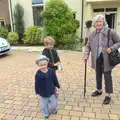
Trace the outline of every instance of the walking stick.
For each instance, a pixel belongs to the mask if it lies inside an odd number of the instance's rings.
[[[85,68],[84,81],[84,96],[85,98],[86,90],[86,79],[87,67],[87,60],[85,60]]]

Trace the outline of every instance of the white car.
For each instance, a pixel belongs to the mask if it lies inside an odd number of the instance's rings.
[[[0,37],[0,55],[6,54],[10,52],[11,50],[11,48],[9,42],[5,39]]]

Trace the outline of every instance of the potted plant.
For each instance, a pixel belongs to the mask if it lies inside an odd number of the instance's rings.
[[[86,26],[86,31],[85,42],[85,46],[87,44],[89,33],[90,35],[90,29],[92,26],[92,21],[90,20],[88,20],[85,22]]]

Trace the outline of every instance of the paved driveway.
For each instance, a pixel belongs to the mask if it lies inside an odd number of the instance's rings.
[[[83,98],[83,91],[84,69],[84,65],[82,61],[82,53],[74,52],[69,52],[59,52],[63,66],[64,71],[60,78],[61,90],[58,103],[59,103],[59,108],[58,113],[57,115],[53,115],[48,119],[51,120],[120,120],[120,66],[117,66],[113,71],[114,94],[112,96],[112,101],[110,105],[102,105],[102,102],[105,96],[105,94],[99,97],[93,98],[91,97],[91,93],[95,88],[95,74],[93,70],[89,67],[88,68],[87,81],[87,93],[86,98]],[[0,120],[44,120],[40,107],[39,102],[39,96],[35,95],[34,88],[34,75],[37,68],[34,62],[34,61],[39,54],[38,52],[13,51],[11,55],[0,57]],[[89,66],[90,65],[90,61],[89,60],[88,66]]]

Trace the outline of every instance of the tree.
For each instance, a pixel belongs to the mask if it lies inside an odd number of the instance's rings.
[[[44,28],[43,30],[45,35],[48,36],[50,35],[51,36],[55,39],[57,44],[61,44],[64,45],[74,42],[76,35],[76,31],[78,27],[78,21],[75,20],[73,14],[72,10],[70,9],[66,3],[62,0],[48,0],[50,1],[46,2],[45,7],[42,13],[42,14],[44,21]]]
[[[22,6],[18,3],[17,3],[14,9],[14,18],[15,32],[17,32],[19,34],[19,38],[18,43],[21,43],[22,41],[23,36],[24,32],[24,22],[23,18],[24,14],[24,10]]]

